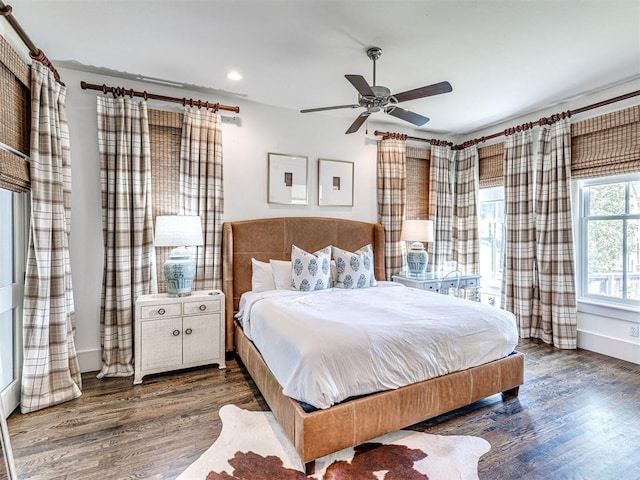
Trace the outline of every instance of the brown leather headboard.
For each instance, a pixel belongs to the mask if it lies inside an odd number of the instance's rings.
[[[261,261],[278,260],[290,260],[292,243],[311,253],[329,245],[352,251],[371,243],[374,249],[374,263],[376,280],[386,280],[384,255],[385,249],[384,230],[380,224],[340,219],[313,217],[284,217],[223,223],[223,291],[226,296],[226,351],[232,351],[235,345],[234,338],[233,314],[237,311],[240,297],[245,292],[251,290],[251,257]]]

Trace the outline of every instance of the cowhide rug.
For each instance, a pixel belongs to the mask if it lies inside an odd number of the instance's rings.
[[[406,480],[428,480],[478,479],[477,466],[479,458],[490,449],[490,444],[482,438],[467,436],[443,436],[403,430],[388,434],[354,448],[349,448],[316,461],[316,474],[309,476],[305,475],[303,464],[271,412],[254,412],[241,409],[233,405],[225,405],[220,410],[219,414],[223,424],[222,432],[213,445],[196,461],[179,476],[177,480],[271,480],[275,479],[290,480],[316,479],[329,480],[365,479]]]

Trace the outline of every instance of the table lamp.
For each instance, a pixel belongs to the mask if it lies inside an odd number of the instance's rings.
[[[422,242],[431,242],[434,240],[433,227],[433,221],[429,220],[405,220],[402,227],[401,240],[412,242],[411,247],[407,253],[408,273],[413,276],[419,276],[425,274],[428,261],[428,254]]]
[[[193,280],[196,272],[196,264],[186,247],[203,245],[203,239],[201,221],[200,216],[188,216],[179,215],[175,216],[157,216],[154,243],[156,247],[165,246],[177,247],[172,250],[169,259],[163,264],[163,271],[169,297],[178,297],[187,296],[191,294]]]

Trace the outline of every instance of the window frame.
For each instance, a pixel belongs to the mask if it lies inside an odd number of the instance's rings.
[[[627,228],[629,220],[640,220],[640,213],[630,214],[630,195],[629,182],[640,181],[640,173],[635,173],[600,177],[580,180],[576,180],[576,189],[578,209],[576,234],[578,233],[575,243],[577,252],[577,273],[578,301],[608,307],[640,311],[640,300],[634,300],[627,298],[620,298],[590,293],[588,291],[588,221],[607,220],[621,220],[623,224],[622,247],[623,256],[622,289],[626,292],[628,277],[628,259]],[[590,196],[588,187],[609,184],[626,183],[625,190],[625,204],[624,213],[609,215],[589,215],[589,206]]]

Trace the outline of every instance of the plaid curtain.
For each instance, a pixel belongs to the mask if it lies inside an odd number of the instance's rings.
[[[71,166],[69,133],[65,107],[66,87],[56,82],[51,71],[38,62],[33,62],[31,69],[31,226],[25,283],[23,324],[24,358],[22,378],[21,411],[27,413],[76,398],[81,395],[81,377],[74,344],[75,322],[69,248],[71,185]]]
[[[180,213],[186,215],[200,215],[203,225],[204,246],[198,247],[195,257],[197,269],[194,284],[195,290],[212,289],[220,289],[222,285],[222,264],[221,253],[222,231],[222,219],[224,208],[221,118],[217,113],[195,107],[185,107],[181,144],[179,193]]]
[[[103,366],[97,378],[128,376],[133,375],[133,310],[136,298],[140,295],[154,293],[157,287],[153,243],[150,143],[146,103],[124,98],[97,97],[98,141],[101,166],[102,218],[103,222],[104,262],[100,328]]]
[[[531,335],[559,348],[575,349],[577,341],[577,309],[575,291],[573,238],[570,195],[571,167],[571,127],[568,119],[563,119],[552,125],[544,125],[541,129],[538,144],[537,162],[538,168],[536,183],[536,254],[538,278],[538,297],[534,302],[534,324],[531,330]]]
[[[444,262],[451,260],[453,249],[453,199],[452,190],[453,160],[456,154],[451,148],[443,145],[435,145],[431,147],[430,178],[429,218],[434,221],[434,241],[431,250],[430,262],[432,271],[441,271],[444,267]]]
[[[453,247],[454,259],[457,263],[459,270],[464,274],[477,274],[479,270],[479,250],[477,205],[479,188],[478,165],[479,160],[477,146],[471,146],[457,152],[455,200],[453,235],[454,242]]]
[[[405,210],[406,198],[406,141],[402,139],[391,138],[378,141],[377,180],[378,221],[383,226],[385,233],[386,250],[385,255],[385,266],[386,278],[389,280],[402,269],[403,261],[402,242],[400,241]]]
[[[505,143],[504,168],[505,224],[506,233],[504,254],[501,307],[516,314],[520,338],[531,338],[535,329],[532,324],[533,302],[535,291],[535,230],[533,190],[534,186],[531,129],[507,136]]]

